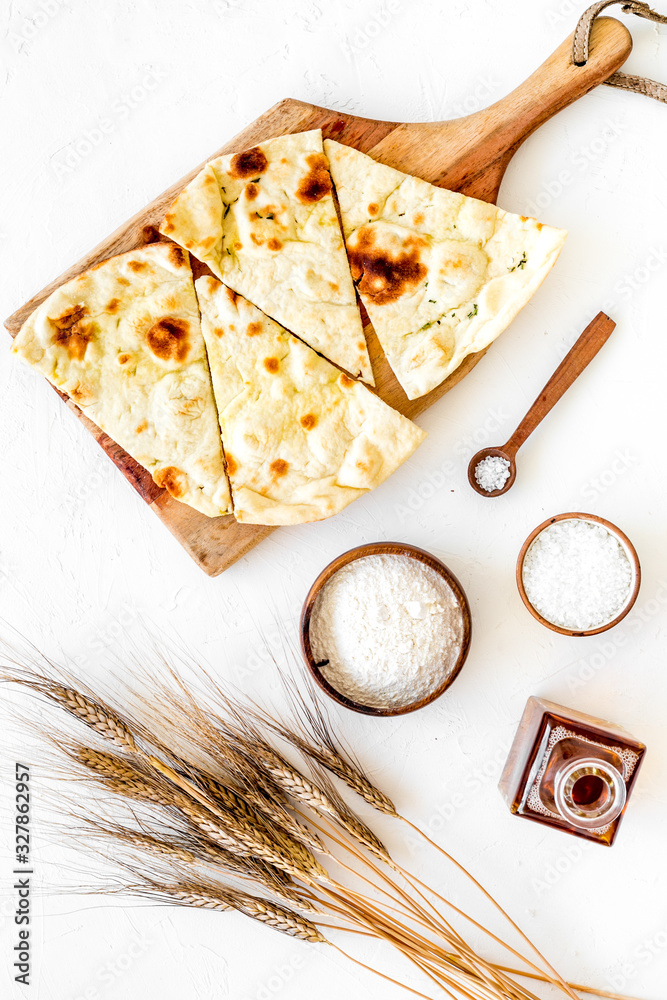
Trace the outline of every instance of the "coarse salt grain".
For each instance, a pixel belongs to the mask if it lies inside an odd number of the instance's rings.
[[[311,650],[321,673],[338,692],[359,704],[377,708],[400,708],[421,700],[439,687],[455,667],[461,650],[463,634],[463,613],[455,593],[444,578],[428,565],[408,556],[387,554],[365,556],[342,567],[323,587],[314,605],[310,625]]]
[[[524,589],[531,605],[550,623],[570,630],[585,631],[604,625],[614,619],[628,603],[633,583],[633,570],[625,550],[616,537],[600,524],[582,519],[569,519],[555,522],[540,532],[529,548],[524,559],[522,573]]]
[[[510,475],[510,462],[506,459],[499,456],[488,456],[479,462],[475,468],[474,476],[477,482],[480,487],[487,492],[492,492],[502,488]]]

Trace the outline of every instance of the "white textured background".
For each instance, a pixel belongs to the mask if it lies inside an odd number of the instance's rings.
[[[388,793],[490,886],[567,976],[652,1000],[667,996],[666,784],[664,629],[667,589],[665,413],[667,241],[666,222],[667,106],[603,86],[544,126],[515,157],[500,192],[500,204],[572,231],[554,275],[470,376],[419,420],[431,435],[415,456],[387,484],[328,523],[281,530],[217,580],[204,577],[42,380],[0,351],[2,488],[0,492],[0,613],[47,651],[63,650],[87,671],[105,647],[121,653],[147,620],[155,631],[168,630],[221,674],[270,697],[273,678],[257,631],[279,618],[292,633],[305,590],[321,567],[345,548],[376,539],[403,539],[432,550],[459,575],[474,609],[474,638],[470,659],[449,695],[419,715],[380,722],[333,711],[333,717]],[[263,111],[286,95],[379,119],[426,120],[455,117],[496,100],[526,76],[568,35],[585,4],[576,0],[388,0],[260,1],[4,0],[1,13],[0,313],[5,316],[133,213]],[[14,931],[8,847],[0,874],[2,996],[62,1000],[214,998],[320,1000],[404,995],[319,948],[291,941],[240,917],[171,909],[112,908],[67,897],[35,901],[33,987],[20,989],[9,978]],[[509,815],[496,790],[497,776],[526,699],[533,692],[615,720],[649,745],[649,753],[614,849],[577,850],[580,841]],[[588,640],[560,638],[535,624],[521,605],[513,580],[516,553],[528,532],[548,515],[572,508],[598,513],[620,524],[635,542],[643,564],[644,582],[634,615],[614,632]],[[517,484],[507,498],[488,502],[471,493],[464,472],[476,447],[504,441],[588,319],[602,307],[619,323],[610,343],[523,450]],[[667,81],[667,30],[633,19],[632,70]],[[400,841],[400,829],[379,824],[397,854],[444,887],[450,883],[436,856]],[[40,841],[38,805],[35,820],[37,880],[48,890],[47,856],[58,858],[58,846]],[[397,971],[403,966],[380,948],[360,945],[357,954]],[[9,837],[10,789],[3,780],[2,836]],[[25,748],[12,738],[7,749],[7,778]]]

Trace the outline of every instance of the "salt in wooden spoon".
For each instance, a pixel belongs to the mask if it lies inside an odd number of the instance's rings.
[[[469,464],[468,477],[470,484],[476,492],[485,497],[495,497],[506,493],[514,484],[516,477],[516,455],[519,449],[561,397],[597,354],[617,324],[601,311],[586,328],[547,383],[509,440],[501,447],[484,448],[474,455]],[[509,477],[500,489],[487,491],[476,481],[475,471],[479,463],[487,457],[498,457],[509,462]]]

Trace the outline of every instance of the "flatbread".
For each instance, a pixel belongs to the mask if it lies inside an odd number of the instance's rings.
[[[411,400],[429,392],[456,370],[467,355],[484,350],[506,327],[536,291],[555,262],[566,238],[566,232],[504,211],[488,203],[441,188],[380,163],[354,149],[327,139],[324,144],[336,190],[353,278],[390,365]]]
[[[231,504],[209,371],[188,255],[174,244],[158,243],[107,260],[58,288],[31,314],[14,341],[13,351],[44,374],[54,385],[72,398],[83,412],[152,474],[154,481],[176,498],[210,517],[230,512]]]
[[[198,296],[236,516],[239,521],[270,525],[303,523],[331,516],[383,481],[411,455],[426,433],[393,409],[362,384],[344,374],[238,294],[208,275],[195,281]]]
[[[332,192],[332,186],[320,129],[274,138],[248,150],[212,160],[176,198],[159,229],[208,265],[213,273],[323,355],[356,377],[374,385],[366,342]]]

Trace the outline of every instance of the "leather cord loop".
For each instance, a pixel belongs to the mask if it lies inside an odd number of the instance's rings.
[[[620,3],[625,13],[630,13],[657,23],[667,24],[667,16],[657,13],[646,3],[639,0],[599,0],[584,12],[578,23],[574,34],[573,47],[573,61],[575,65],[582,66],[588,61],[590,40],[593,23],[604,9],[614,4]],[[667,104],[667,85],[650,79],[620,72],[616,72],[604,83],[617,87],[645,95]]]

